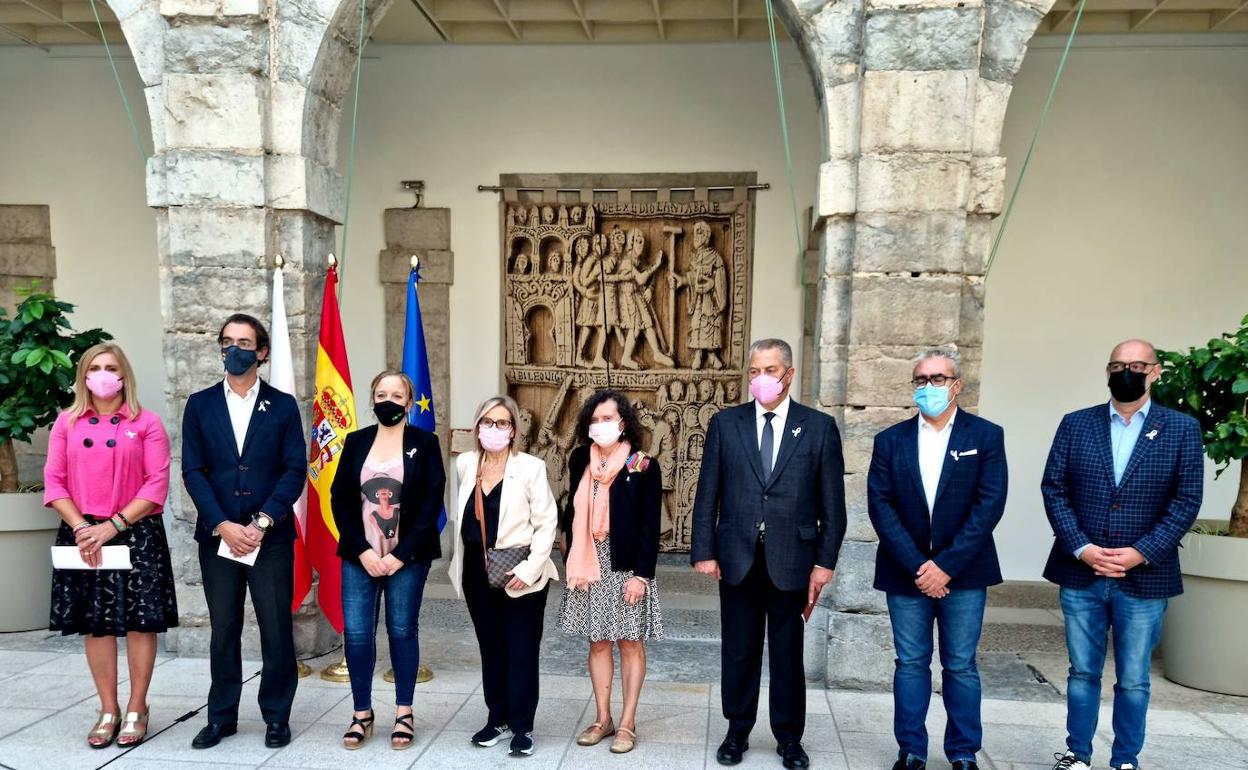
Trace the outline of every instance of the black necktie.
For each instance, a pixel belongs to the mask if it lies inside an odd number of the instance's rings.
[[[774,433],[772,423],[773,418],[777,415],[773,412],[764,413],[765,423],[763,427],[760,445],[760,453],[763,471],[764,479],[768,479],[772,473],[774,450]]]

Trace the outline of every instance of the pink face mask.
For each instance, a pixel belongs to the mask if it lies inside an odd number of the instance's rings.
[[[89,373],[85,380],[88,390],[97,397],[103,399],[111,399],[123,390],[123,380],[116,373],[105,370],[97,370]]]
[[[479,439],[484,449],[489,452],[500,452],[509,447],[511,437],[509,431],[494,427],[488,427],[481,426],[478,430]]]
[[[761,404],[770,404],[775,402],[783,390],[783,385],[781,380],[766,374],[760,374],[750,381],[749,390],[754,399]]]

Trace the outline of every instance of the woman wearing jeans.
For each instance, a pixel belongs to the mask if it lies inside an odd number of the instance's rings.
[[[372,732],[374,716],[371,700],[371,686],[376,660],[376,631],[381,595],[386,594],[386,624],[395,679],[396,717],[390,745],[397,751],[411,747],[414,737],[412,706],[419,659],[418,620],[422,596],[431,561],[441,556],[437,523],[442,506],[445,478],[439,441],[434,434],[407,424],[406,416],[414,402],[414,388],[407,375],[388,369],[375,377],[370,388],[377,425],[355,431],[347,437],[331,489],[332,511],[339,534],[338,556],[342,559],[342,599],[344,618],[344,649],[350,677],[354,707],[352,722],[342,741],[345,749],[358,749]]]

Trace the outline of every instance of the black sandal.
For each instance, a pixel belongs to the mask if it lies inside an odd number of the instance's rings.
[[[414,742],[414,716],[411,712],[400,716],[396,716],[395,723],[396,728],[401,725],[410,728],[411,732],[402,732],[395,730],[391,736],[391,747],[395,750],[405,750],[411,747]]]
[[[366,738],[372,735],[375,716],[371,709],[368,717],[362,718],[353,716],[349,729],[343,736],[343,747],[348,750],[356,750],[361,748]],[[360,730],[353,729],[358,725]]]

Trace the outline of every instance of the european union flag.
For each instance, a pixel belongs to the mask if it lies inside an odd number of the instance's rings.
[[[419,281],[418,266],[414,263],[409,276],[406,309],[405,329],[402,362],[402,370],[412,380],[415,390],[415,404],[409,413],[409,423],[432,433],[435,429],[435,413],[432,393],[431,376],[416,285]],[[444,506],[437,521],[440,532],[448,520]]]

